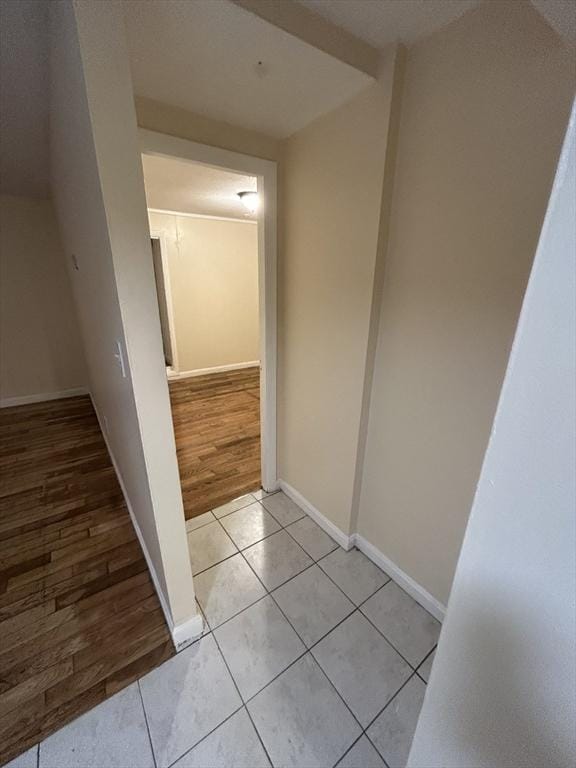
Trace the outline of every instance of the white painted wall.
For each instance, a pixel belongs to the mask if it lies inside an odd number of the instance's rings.
[[[120,476],[174,625],[182,625],[197,616],[195,605],[163,358],[135,115],[121,9],[117,2],[95,3],[84,0],[52,2],[51,143],[52,178],[57,210],[67,257],[74,253],[80,270],[71,273],[89,371],[89,386]],[[126,369],[125,379],[115,356],[120,341]]]
[[[446,619],[408,764],[412,768],[564,768],[576,764],[576,615],[575,594],[576,572],[576,262],[576,110],[575,106],[558,169],[476,495],[456,573]]]
[[[52,396],[86,386],[86,374],[84,358],[66,263],[51,200],[7,195],[0,195],[0,403],[8,405],[21,398]]]

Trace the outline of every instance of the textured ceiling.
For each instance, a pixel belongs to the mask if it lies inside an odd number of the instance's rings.
[[[124,0],[134,90],[136,94],[279,138],[288,136],[324,113],[342,104],[372,82],[370,77],[305,43],[226,0],[162,0]]]
[[[569,43],[573,46],[576,45],[576,3],[572,0],[531,0],[532,4],[536,8],[555,31]]]
[[[48,130],[49,91],[48,86],[48,4],[42,0],[29,0],[25,2],[5,1],[0,2],[0,191],[4,193],[40,197],[49,196]]]
[[[398,42],[411,43],[446,25],[477,5],[480,0],[297,0],[304,6],[376,47],[382,48],[391,43]]]
[[[147,202],[148,207],[181,212],[224,217],[253,219],[239,200],[237,193],[243,191],[256,191],[257,185],[256,178],[181,160],[156,156],[143,155],[142,159]]]

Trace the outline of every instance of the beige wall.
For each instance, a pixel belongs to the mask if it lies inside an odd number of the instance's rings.
[[[409,768],[492,768],[500,766],[531,768],[563,768],[576,765],[576,681],[575,605],[576,411],[576,113],[575,107],[556,176],[497,411],[457,569],[446,619],[408,761]]]
[[[0,399],[52,394],[86,386],[86,371],[70,283],[52,204],[49,199],[36,199],[4,195],[0,197]]]
[[[172,293],[178,364],[180,372],[217,367],[259,360],[258,283],[258,241],[257,225],[253,223],[171,215],[150,212],[149,217],[151,233],[164,235],[168,253],[169,275]]]
[[[377,247],[393,64],[389,61],[379,81],[339,109],[327,114],[285,142],[281,194],[283,238],[279,271],[279,345],[278,424],[279,477],[296,488],[312,504],[345,532],[349,532],[350,518]]]
[[[203,116],[183,109],[158,102],[147,98],[136,96],[135,101],[138,125],[142,128],[241,153],[276,161],[280,152],[280,141],[266,135]]]
[[[80,269],[71,273],[89,371],[89,384],[101,422],[156,577],[161,595],[174,625],[182,628],[189,620],[196,626],[197,608],[195,604],[162,348],[147,219],[145,197],[121,5],[115,2],[94,3],[89,0],[52,2],[51,101],[51,159],[56,208],[66,253],[75,255]],[[117,357],[119,346],[125,362],[125,377]]]
[[[514,331],[541,226],[574,89],[573,62],[556,37],[527,3],[488,3],[409,51],[401,123],[389,252],[387,257],[358,526],[359,532],[442,603],[447,600],[502,381]]]

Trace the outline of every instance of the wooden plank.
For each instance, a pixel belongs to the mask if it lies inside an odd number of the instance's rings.
[[[171,381],[169,387],[185,515],[189,519],[255,489],[260,485],[259,368],[241,370]]]
[[[174,651],[168,630],[89,398],[76,398],[1,410],[0,420],[0,764],[11,759],[170,657]]]

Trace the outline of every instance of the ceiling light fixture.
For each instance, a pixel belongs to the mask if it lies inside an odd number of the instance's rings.
[[[251,213],[253,214],[257,211],[259,204],[259,200],[257,192],[251,191],[245,191],[237,193],[237,194],[245,208]]]

